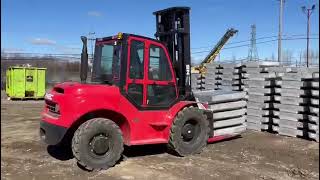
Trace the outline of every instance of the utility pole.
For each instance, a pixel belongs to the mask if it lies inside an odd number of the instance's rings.
[[[279,18],[279,25],[278,40],[278,62],[281,63],[282,61],[282,41],[281,43],[282,39],[282,28],[283,12],[283,8],[284,0],[280,0]]]
[[[307,16],[307,58],[306,62],[308,68],[309,66],[309,43],[310,27],[310,17],[312,13],[315,8],[315,3],[311,8],[307,8],[304,6],[303,5],[302,10]]]

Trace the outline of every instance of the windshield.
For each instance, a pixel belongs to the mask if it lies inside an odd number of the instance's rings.
[[[120,53],[121,47],[120,42],[116,41],[109,41],[101,43],[100,43],[96,45],[95,50],[95,55],[93,63],[92,80],[93,81],[97,82],[114,84],[118,82],[120,77],[119,78],[120,72]]]

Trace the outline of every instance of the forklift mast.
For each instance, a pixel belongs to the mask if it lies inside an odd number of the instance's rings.
[[[189,15],[190,7],[173,7],[163,10],[157,11],[153,13],[156,17],[156,30],[155,37],[160,41],[167,47],[176,75],[177,79],[177,83],[179,94],[181,99],[187,100],[191,100],[193,98],[191,90],[191,68],[190,45],[190,24]]]

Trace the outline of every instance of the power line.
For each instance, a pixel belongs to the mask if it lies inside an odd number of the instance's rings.
[[[245,42],[249,42],[251,40],[243,40],[239,41],[228,43],[224,46],[227,46],[233,44],[237,44]],[[256,40],[261,39],[265,39],[277,37],[278,36],[266,36],[268,37],[264,37],[256,38]],[[201,47],[191,48],[192,49],[199,49],[208,48],[212,48],[212,46],[205,46]]]
[[[245,44],[243,45],[234,46],[230,47],[226,47],[220,50],[232,49],[242,47],[246,47],[250,45],[251,44]],[[271,40],[259,42],[255,43],[257,44],[263,44],[271,42],[278,41],[278,39],[273,39],[275,40]],[[282,40],[296,40],[307,39],[307,38],[282,38]],[[203,53],[210,52],[210,50],[203,50],[205,51],[201,51],[190,53],[193,54],[198,54]],[[319,37],[315,38],[308,38],[310,39],[319,39]]]
[[[80,57],[80,54],[75,54],[67,53],[63,54],[59,53],[30,53],[26,52],[24,53],[8,52],[4,52],[4,54],[9,54],[22,55],[26,55],[43,56],[69,56]],[[247,47],[251,44],[249,42],[248,44],[239,45],[237,46],[225,47],[221,50],[232,49],[242,47]],[[301,37],[297,38],[284,38],[281,40],[304,40],[308,38],[305,37]],[[274,40],[270,40],[258,42],[255,44],[263,44],[276,41],[279,39],[272,39]],[[210,52],[210,50],[206,50],[202,51],[199,51],[191,53],[192,54],[197,54],[201,53]],[[318,39],[320,38],[318,37],[312,37],[308,39]]]
[[[21,55],[25,55],[44,56],[53,56],[51,57],[60,56],[67,56],[80,57],[80,52],[79,54],[75,53],[63,53],[65,54],[59,53],[39,53],[21,52],[5,52],[5,51],[1,53],[4,54],[10,54]],[[222,50],[232,49],[242,47],[247,47],[251,44],[249,42],[248,44],[238,45],[239,46],[224,47]],[[282,40],[304,40],[308,38],[305,37],[299,37],[295,38],[282,38]],[[274,40],[270,40],[258,42],[255,44],[263,44],[276,41],[279,39],[272,39]],[[201,51],[197,51],[190,54],[198,54],[208,52],[210,52],[210,50],[205,50]],[[256,38],[256,40],[261,39],[265,39],[271,37],[278,37],[276,36],[268,36],[270,37],[266,37]],[[319,37],[310,37],[309,39],[319,39]],[[228,44],[236,44],[241,42],[239,40],[238,42],[230,43]],[[289,35],[293,37],[296,36],[303,36],[301,35]],[[247,41],[241,41],[243,42],[247,42],[251,40],[245,40]],[[315,35],[319,35],[317,34],[312,34]],[[209,46],[207,47],[211,47],[213,46]]]
[[[232,45],[233,44],[237,44],[246,42],[250,42],[252,40],[248,39],[250,40],[244,40],[233,42],[228,43],[224,46]],[[256,39],[256,40],[267,39],[278,37],[279,36],[276,35],[272,36],[268,36],[257,38]],[[288,37],[293,36],[291,37],[302,36],[306,36],[306,34],[294,34],[292,35],[283,35],[283,37]],[[191,48],[191,50],[202,49],[207,48],[211,48],[214,46],[201,46],[203,47],[199,47]],[[320,34],[309,34],[312,36],[317,36]]]
[[[245,44],[243,45],[228,47],[223,48],[222,50],[227,49],[231,49],[239,47],[243,47],[251,45],[249,44]],[[282,40],[294,40],[307,39],[307,38],[282,38]],[[268,42],[272,42],[277,40],[279,39],[274,39],[276,40],[272,40],[264,41],[256,43],[257,44],[263,44]],[[195,53],[204,52],[208,52],[211,50],[206,50],[202,51],[194,52]],[[308,38],[310,39],[319,39],[319,37],[315,38],[316,37],[312,38]]]
[[[230,47],[226,47],[220,50],[232,49],[242,47],[246,47],[250,45],[251,44],[245,44],[243,45],[234,46]],[[277,41],[277,39],[273,40],[271,40],[255,43],[258,44],[266,43],[270,42]],[[201,51],[190,53],[193,54],[197,54],[202,53],[209,52],[209,50],[203,50],[205,51]]]

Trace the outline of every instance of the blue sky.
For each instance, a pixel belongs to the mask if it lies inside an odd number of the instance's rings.
[[[228,28],[233,27],[239,30],[238,34],[229,41],[231,43],[250,39],[250,24],[256,24],[257,30],[257,38],[276,36],[278,31],[278,18],[279,4],[278,0],[199,0],[195,1],[179,0],[138,0],[134,1],[98,0],[70,0],[66,1],[58,0],[51,1],[47,0],[1,0],[1,48],[8,52],[53,53],[81,53],[81,45],[80,36],[94,31],[97,37],[114,35],[118,32],[126,32],[153,37],[155,30],[155,18],[151,12],[173,6],[191,6],[191,44],[192,58],[197,61],[205,57],[208,53],[194,53],[209,50],[220,38]],[[307,19],[301,10],[301,6],[316,4],[316,8],[311,18],[311,33],[315,38],[319,38],[319,0],[285,0],[283,34],[290,38],[305,37]],[[277,57],[277,41],[257,45],[259,58],[270,58],[273,54]],[[248,55],[248,46],[238,48],[226,49],[221,52],[221,59],[242,58]],[[305,49],[306,43],[305,39],[283,41],[283,50],[291,50],[297,57],[301,51]],[[312,39],[311,48],[315,50],[319,49],[319,39]],[[276,38],[257,39],[257,43],[272,40]],[[226,45],[229,47],[248,44],[249,42]]]

